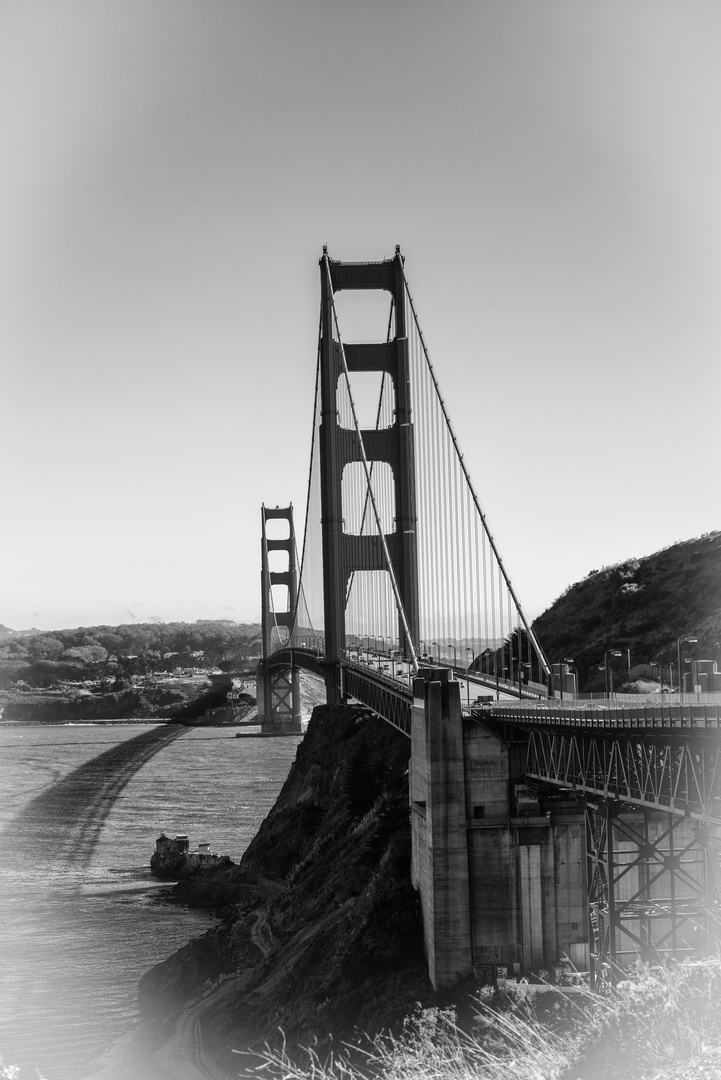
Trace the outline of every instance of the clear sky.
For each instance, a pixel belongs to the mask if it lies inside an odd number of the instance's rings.
[[[497,541],[529,615],[536,615],[589,570],[721,527],[719,420],[721,413],[721,6],[714,0],[457,0],[0,0],[0,354],[2,458],[0,624],[46,629],[150,619],[259,618],[260,504],[304,506],[311,429],[322,243],[340,260],[389,258],[398,242],[446,404]]]

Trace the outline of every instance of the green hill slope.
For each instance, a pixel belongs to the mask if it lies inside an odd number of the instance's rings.
[[[566,657],[573,657],[583,691],[603,689],[604,674],[598,671],[607,649],[631,650],[631,665],[661,661],[665,666],[676,661],[676,642],[680,636],[688,634],[698,638],[698,644],[692,647],[697,659],[721,660],[721,533],[714,532],[693,540],[681,542],[642,559],[633,558],[619,564],[592,571],[585,579],[571,586],[532,624],[550,662]]]

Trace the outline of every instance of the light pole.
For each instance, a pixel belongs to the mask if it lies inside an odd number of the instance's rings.
[[[453,658],[454,656],[453,664],[454,668],[457,667],[457,646],[453,643],[450,642],[446,645],[453,650]]]
[[[621,651],[617,649],[609,649],[605,651],[604,658],[605,684],[605,689],[606,697],[609,698],[613,691],[612,671],[609,667],[608,658],[610,656],[618,658],[623,656]]]
[[[564,687],[563,683],[564,677],[564,666],[573,663],[573,658],[561,657],[559,661],[559,680],[560,700],[563,700],[563,695]]]
[[[466,680],[467,702],[467,708],[470,712],[470,679],[469,672],[473,669],[473,665],[475,657],[474,651],[472,647],[466,647],[465,651],[471,653],[471,660],[466,669]]]
[[[680,702],[683,702],[683,677],[682,654],[682,645],[696,643],[698,639],[692,636],[684,635],[678,638],[677,644],[679,679],[679,686]]]

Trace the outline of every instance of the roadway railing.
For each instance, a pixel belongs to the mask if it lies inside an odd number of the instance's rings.
[[[546,704],[519,703],[489,703],[477,706],[473,711],[476,716],[482,719],[484,715],[495,721],[505,721],[526,726],[558,727],[575,729],[682,730],[718,730],[721,716],[721,704],[692,703],[640,705],[635,707],[584,703],[569,704],[553,701]]]
[[[573,707],[580,704],[601,705],[627,705],[656,704],[671,705],[692,703],[697,704],[721,704],[721,692],[712,692],[696,693],[671,691],[673,692],[652,692],[644,694],[616,693],[609,695],[602,693],[588,693],[573,695],[564,694],[562,699],[557,692],[549,700],[554,706],[565,707]]]

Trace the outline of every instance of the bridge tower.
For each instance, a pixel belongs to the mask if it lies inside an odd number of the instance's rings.
[[[349,577],[355,572],[373,570],[383,565],[385,544],[400,595],[411,640],[417,642],[419,618],[414,451],[405,295],[400,249],[397,245],[394,259],[371,263],[345,262],[329,259],[325,245],[321,265],[321,419],[319,439],[320,452],[326,671],[326,693],[329,704],[337,703],[342,695],[340,671],[346,648],[345,607]],[[386,462],[392,470],[395,488],[395,531],[384,535],[355,535],[345,530],[342,485],[344,469],[352,462],[361,462],[364,448],[367,462]],[[361,430],[360,438],[348,439],[348,431],[341,428],[338,416],[338,386],[346,372],[386,372],[391,378],[395,395],[394,421],[388,428]],[[334,332],[333,294],[343,289],[388,291],[394,300],[395,336],[388,342],[360,344],[341,343]],[[399,641],[407,647],[406,632],[399,617]]]
[[[258,710],[263,734],[285,734],[301,732],[299,676],[298,669],[293,667],[272,669],[269,662],[272,650],[272,632],[281,627],[287,628],[290,636],[297,606],[298,582],[295,538],[292,506],[270,508],[263,505],[261,509],[262,529],[261,611],[263,653],[257,688]],[[268,539],[266,524],[271,519],[288,520],[288,538]],[[288,609],[278,611],[274,606],[272,588],[275,584],[287,587],[288,597]],[[286,552],[288,557],[287,570],[270,570],[269,552]]]

